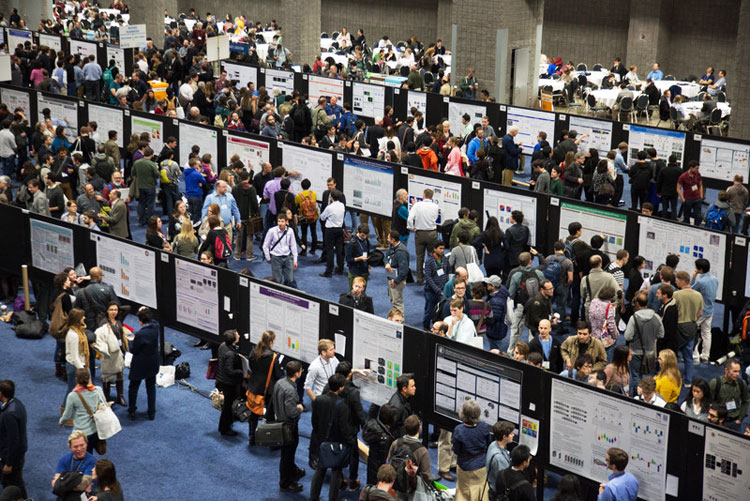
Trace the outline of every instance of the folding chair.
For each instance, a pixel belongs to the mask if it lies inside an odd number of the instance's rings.
[[[711,113],[709,123],[705,126],[707,133],[712,134],[711,130],[714,129],[718,130],[718,134],[721,135],[721,127],[720,125],[722,116],[722,112],[719,108],[715,108]]]
[[[635,115],[634,104],[633,99],[629,97],[625,97],[620,101],[619,106],[620,106],[617,113],[618,115],[618,121],[621,121],[621,116],[623,113],[627,116],[630,115],[630,122],[635,121]]]

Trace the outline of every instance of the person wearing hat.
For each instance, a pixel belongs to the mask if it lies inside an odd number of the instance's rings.
[[[505,318],[507,311],[507,300],[509,292],[498,275],[492,275],[482,280],[487,287],[488,293],[487,300],[493,312],[491,322],[488,318],[487,333],[487,338],[490,345],[490,349],[500,349],[500,342],[507,336],[507,326],[505,322]]]

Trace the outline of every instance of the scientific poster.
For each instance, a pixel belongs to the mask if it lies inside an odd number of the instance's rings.
[[[258,343],[264,331],[271,330],[275,332],[276,338],[274,345],[274,350],[281,354],[306,362],[311,362],[318,356],[317,345],[319,335],[320,303],[302,298],[293,294],[274,289],[256,283],[250,282],[250,309],[251,313],[250,324],[251,331],[250,335],[252,343]]]
[[[270,161],[270,145],[266,142],[250,138],[229,133],[225,136],[227,153],[227,159],[230,159],[235,153],[239,156],[246,168],[252,170],[256,173],[260,172],[262,168],[262,164]]]
[[[219,335],[219,299],[217,270],[181,259],[175,259],[175,267],[176,321],[201,329],[213,334]]]
[[[353,85],[353,95],[352,99],[353,113],[361,117],[365,117],[374,118],[383,116],[385,105],[385,87],[380,85],[374,85],[355,82]]]
[[[295,195],[302,191],[301,182],[306,178],[311,181],[311,189],[320,195],[327,189],[327,179],[332,176],[332,171],[333,157],[330,153],[302,147],[293,146],[289,143],[283,143],[279,142],[278,145],[281,150],[282,156],[282,164],[288,172],[298,172],[300,176],[294,176],[290,178],[292,182],[290,189]]]
[[[463,114],[468,114],[470,118],[470,122],[472,126],[477,123],[481,124],[482,117],[486,115],[486,107],[482,105],[465,104],[456,102],[449,102],[448,107],[448,119],[450,123],[450,130],[453,135],[462,137],[465,127],[462,120]]]
[[[369,212],[388,217],[392,216],[393,194],[393,167],[389,164],[378,163],[354,157],[345,156],[343,185],[348,207]]]
[[[426,177],[410,173],[408,176],[408,203],[410,209],[416,203],[422,200],[424,190],[428,188],[434,191],[433,202],[438,204],[440,208],[440,212],[437,223],[440,224],[444,221],[458,218],[458,212],[461,207],[461,184]]]
[[[652,276],[659,264],[663,263],[668,254],[674,254],[680,257],[677,271],[687,271],[691,276],[695,268],[695,260],[699,258],[708,259],[711,264],[710,273],[718,279],[719,283],[716,300],[722,300],[723,280],[725,274],[727,238],[725,234],[695,227],[677,224],[666,220],[639,216],[639,246],[638,253],[646,259],[646,267],[643,271],[644,276]]]
[[[309,102],[317,104],[318,98],[322,96],[329,98],[334,96],[337,97],[338,103],[339,106],[343,105],[344,89],[344,84],[343,80],[323,77],[313,75],[309,75],[308,80],[308,90]]]
[[[97,43],[93,42],[89,42],[78,40],[73,39],[69,39],[70,53],[73,54],[79,54],[82,59],[87,58],[91,55],[93,55],[95,59],[95,62],[99,63],[97,52]]]
[[[15,50],[19,44],[22,45],[26,42],[33,43],[33,39],[32,32],[30,31],[14,29],[8,28],[8,34],[7,41],[8,45],[9,53],[15,53]]]
[[[67,267],[75,267],[74,259],[73,230],[68,228],[32,218],[29,218],[30,228],[32,263],[33,267],[55,274]]]
[[[106,70],[109,66],[109,61],[114,60],[116,66],[121,73],[126,74],[125,59],[125,51],[121,48],[116,46],[110,45],[106,45],[106,54],[107,60],[105,66]]]
[[[69,142],[73,143],[78,135],[78,104],[76,100],[68,100],[55,98],[43,95],[42,93],[37,93],[37,102],[38,120],[44,122],[43,112],[44,108],[48,108],[54,125],[62,125],[66,129],[65,134]]]
[[[152,249],[146,249],[98,234],[95,235],[96,242],[97,264],[103,271],[103,281],[113,286],[116,293],[119,297],[153,308],[157,308],[157,300],[155,274],[156,256],[156,251]]]
[[[610,471],[606,466],[606,451],[611,447],[619,447],[630,454],[627,470],[639,480],[639,497],[649,501],[663,501],[665,497],[665,488],[667,465],[667,450],[670,416],[657,408],[647,408],[599,393],[588,397],[585,393],[591,391],[554,378],[551,392],[550,447],[550,461],[552,465],[599,482],[606,482]]]
[[[39,46],[46,46],[53,49],[57,52],[62,50],[61,36],[42,34],[44,33],[38,33],[39,41]]]
[[[748,164],[748,160],[750,156],[750,145],[712,140],[704,137],[701,141],[701,151],[699,159],[701,174],[703,177],[721,180],[731,182],[737,174],[742,175],[745,182],[748,182],[749,169]]]
[[[582,234],[580,238],[588,243],[594,235],[603,235],[605,242],[601,250],[606,253],[614,262],[618,250],[626,247],[625,238],[627,215],[602,209],[588,207],[567,202],[560,202],[561,210],[559,234],[560,239],[564,240],[569,236],[568,225],[572,222],[578,222],[582,224]]]
[[[356,377],[353,382],[360,388],[361,398],[377,405],[385,405],[397,389],[397,379],[402,374],[403,330],[403,325],[362,311],[354,310],[353,345],[353,367],[357,369],[368,369],[372,371],[368,377]]]
[[[555,114],[551,112],[512,107],[507,107],[507,127],[515,126],[519,127],[519,132],[515,138],[515,143],[523,142],[523,153],[531,154],[537,142],[538,133],[542,131],[546,132],[548,142],[554,145]]]
[[[294,90],[294,72],[283,71],[272,69],[267,69],[266,71],[265,86],[270,96],[274,96],[274,90],[279,89],[280,94],[291,95]]]
[[[725,432],[705,427],[705,435],[702,501],[746,501],[750,495],[750,449],[747,445],[747,440],[737,437]]]
[[[161,121],[144,118],[131,115],[131,134],[139,135],[144,132],[150,133],[151,137],[150,145],[153,151],[158,155],[162,151],[164,138],[163,131],[163,125]]]
[[[536,245],[536,232],[537,200],[535,197],[498,191],[484,188],[484,203],[483,226],[486,222],[488,217],[496,217],[504,233],[512,224],[510,220],[512,211],[519,210],[523,212],[524,216],[522,224],[529,228],[531,236],[530,245]]]
[[[685,133],[667,129],[642,127],[644,126],[629,125],[629,144],[628,164],[633,165],[637,159],[637,153],[642,150],[652,147],[656,149],[659,158],[666,161],[670,155],[675,155],[677,160],[678,165],[681,165],[684,157]]]
[[[187,124],[181,121],[179,124],[179,157],[178,161],[181,165],[185,165],[188,160],[191,149],[193,145],[200,145],[200,157],[207,153],[211,154],[214,171],[218,172],[222,166],[217,165],[218,159],[218,146],[217,131],[214,129],[210,129]]]
[[[117,131],[117,145],[122,148],[124,143],[124,124],[123,113],[120,109],[101,106],[88,103],[88,113],[89,121],[96,121],[102,138],[108,138],[108,133],[111,129]]]
[[[569,130],[576,130],[578,139],[584,135],[588,135],[579,142],[578,147],[579,152],[587,153],[590,148],[594,148],[598,151],[600,158],[604,158],[608,152],[612,149],[612,122],[598,120],[582,117],[575,115],[570,115]],[[553,143],[548,135],[547,142]]]
[[[29,120],[34,119],[31,116],[30,97],[29,93],[25,91],[2,88],[0,91],[0,98],[7,106],[9,111],[12,112],[17,108],[22,108],[25,115]]]
[[[258,87],[257,82],[257,67],[248,66],[222,61],[223,70],[227,72],[227,78],[238,82],[238,88],[246,87],[249,82],[253,82],[256,91]]]
[[[424,118],[425,124],[428,123],[427,114],[427,94],[423,92],[420,92],[408,90],[407,93],[407,116],[412,116],[411,109],[414,108],[421,112]]]

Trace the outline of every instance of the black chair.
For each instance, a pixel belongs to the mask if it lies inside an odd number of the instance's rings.
[[[578,71],[585,72],[587,71],[587,67],[585,63],[580,63],[576,66],[576,70]]]
[[[603,70],[603,66],[600,64],[598,63],[594,65],[592,71],[601,71]]]
[[[648,118],[647,111],[649,101],[647,96],[645,94],[641,94],[636,98],[635,105],[636,117],[642,113]]]
[[[620,115],[624,113],[626,116],[630,116],[630,122],[634,121],[635,117],[635,114],[633,98],[629,97],[625,97],[619,102],[618,117],[618,121],[621,121]]]
[[[326,39],[330,37],[329,36],[327,32],[322,32],[320,36],[321,39],[326,38]]]
[[[335,41],[331,44],[330,48],[333,49],[338,50],[339,48],[339,43]]]
[[[707,133],[712,134],[711,130],[714,129],[718,130],[719,135],[721,135],[721,129],[720,125],[722,116],[722,112],[719,108],[715,108],[711,113],[708,123],[705,128]]]
[[[699,102],[703,102],[704,101],[704,97],[706,93],[707,92],[700,92],[697,96],[696,100]]]
[[[331,38],[335,38],[334,39],[338,37],[340,33],[337,31],[335,31],[331,33]]]
[[[335,66],[336,64],[335,59],[329,56],[325,60],[329,65],[330,66]]]
[[[672,81],[676,80],[674,76],[670,74],[670,75],[665,76],[664,79],[666,81]]]
[[[682,90],[681,86],[677,85],[673,85],[669,87],[669,89],[671,96],[671,100],[675,100],[673,99],[678,95],[682,95]]]
[[[718,102],[726,102],[727,100],[726,93],[724,92],[718,92],[716,96],[717,103]]]
[[[406,43],[404,41],[400,41],[396,43],[396,48],[399,52],[404,51],[406,47]]]
[[[595,114],[599,112],[604,112],[608,111],[608,108],[604,106],[595,104],[597,103],[595,96],[593,94],[589,93],[586,98],[587,103],[589,112]]]

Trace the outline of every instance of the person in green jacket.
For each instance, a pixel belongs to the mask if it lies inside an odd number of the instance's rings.
[[[156,184],[160,177],[160,173],[157,165],[153,160],[154,152],[150,147],[146,147],[144,151],[144,156],[133,164],[131,175],[136,179],[138,191],[138,203],[137,212],[139,225],[144,227],[154,211],[155,200],[156,196]]]
[[[455,248],[458,244],[458,235],[463,231],[467,231],[470,237],[469,242],[473,242],[481,232],[477,222],[479,218],[479,213],[475,210],[470,211],[467,207],[462,207],[458,213],[459,219],[452,229],[449,244],[451,249]]]
[[[560,171],[558,167],[553,167],[550,173],[551,180],[550,185],[550,194],[552,195],[563,196],[563,186],[562,181],[560,178]]]

